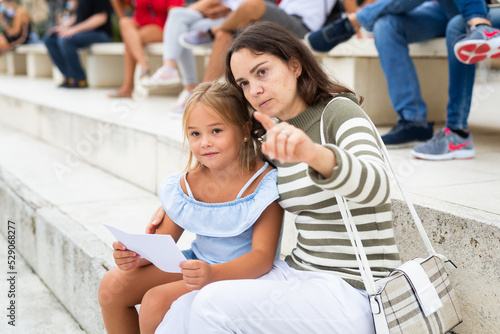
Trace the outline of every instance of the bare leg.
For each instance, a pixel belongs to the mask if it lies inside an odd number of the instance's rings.
[[[161,42],[163,37],[161,28],[155,25],[150,25],[139,27],[136,22],[129,18],[122,18],[120,21],[120,27],[121,33],[124,43],[130,51],[133,58],[144,70],[150,67],[146,59],[143,47],[146,44],[154,42]]]
[[[347,16],[348,19],[356,32],[358,32],[360,29],[361,28],[359,22],[357,20],[356,14],[354,13],[349,13]]]
[[[135,305],[140,304],[147,291],[154,287],[171,282],[182,280],[182,275],[163,272],[153,265],[148,265],[129,271],[122,271],[118,268],[114,268],[107,273],[102,280],[99,289],[98,296],[102,314],[107,333],[111,334],[118,333],[124,334],[129,333],[139,334],[139,320]]]
[[[11,45],[10,44],[7,40],[3,34],[0,34],[0,55],[2,51],[8,51],[12,49]]]
[[[149,69],[149,65],[146,60],[143,45],[155,42],[161,42],[163,37],[161,29],[154,25],[149,25],[139,28],[136,22],[128,18],[124,18],[120,20],[120,28],[124,27],[125,31],[121,31],[125,43],[124,66],[124,81],[121,87],[116,92],[125,97],[131,97],[134,87],[134,77],[135,67],[138,61],[140,63],[142,69]],[[111,98],[114,94],[110,94]]]
[[[218,26],[210,28],[214,35],[219,31],[225,31],[230,32],[239,29],[243,28],[250,24],[251,22],[259,20],[265,13],[266,7],[265,1],[259,0],[244,0],[240,5],[235,11],[231,12],[224,22]]]
[[[127,47],[125,47],[124,60],[124,80],[121,87],[117,89],[116,93],[118,93],[124,97],[131,97],[134,87],[134,74],[136,63],[129,52]]]
[[[231,33],[224,31],[218,31],[215,35],[214,43],[212,47],[212,52],[210,56],[208,64],[206,67],[203,79],[203,82],[207,82],[217,80],[224,74],[225,66],[225,55],[228,49],[232,42],[232,37]]]
[[[186,293],[190,292],[186,287],[184,281],[177,281],[150,289],[145,295],[142,302],[139,315],[140,323],[140,330],[141,334],[153,334],[170,308],[173,302]]]

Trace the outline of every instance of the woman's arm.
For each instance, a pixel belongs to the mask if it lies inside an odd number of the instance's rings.
[[[10,36],[16,36],[20,34],[22,30],[23,24],[29,24],[29,17],[26,11],[18,6],[18,9],[16,10],[16,14],[13,19],[12,22],[11,26],[8,25],[2,17],[2,20],[0,20],[0,24],[1,24],[5,32]]]
[[[145,233],[150,234],[155,234],[156,232],[159,228],[163,220],[166,213],[163,207],[161,205],[155,212],[151,218],[149,223],[147,224],[146,228]]]
[[[257,278],[268,272],[272,267],[275,258],[278,245],[283,217],[283,210],[276,201],[266,208],[254,225],[252,241],[252,250],[248,253],[228,262],[224,263],[210,265],[202,261],[196,260],[187,261],[180,264],[186,285],[189,290],[198,290],[210,283],[223,280],[236,279],[250,279]]]
[[[303,131],[285,122],[276,124],[267,116],[258,112],[254,113],[255,118],[267,129],[266,140],[262,146],[262,151],[272,159],[278,159],[281,163],[292,162],[304,162],[309,166],[308,173],[312,181],[321,188],[334,191],[354,202],[374,206],[385,203],[389,196],[390,188],[384,162],[368,117],[358,105],[349,99],[345,98],[340,98],[329,104],[325,113],[324,129],[327,144],[323,145],[316,143]]]
[[[325,178],[312,168],[308,168],[308,175],[316,185],[326,190],[332,190],[353,202],[371,206],[376,206],[386,203],[390,195],[390,185],[385,163],[379,145],[377,136],[370,120],[361,107],[348,98],[337,98],[325,109],[323,129],[326,143],[324,147],[332,151],[335,156],[337,164],[329,178]]]

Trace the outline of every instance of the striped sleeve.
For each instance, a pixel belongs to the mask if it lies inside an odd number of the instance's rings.
[[[324,146],[331,150],[335,155],[337,164],[334,168],[331,177],[325,179],[312,168],[308,168],[308,175],[316,185],[326,190],[332,190],[353,202],[371,206],[381,205],[387,201],[390,194],[390,186],[383,159],[368,117],[358,105],[346,98],[338,98],[330,104],[325,111],[323,129],[327,143]]]

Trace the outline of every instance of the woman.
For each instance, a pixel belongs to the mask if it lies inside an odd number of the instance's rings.
[[[31,22],[30,17],[26,10],[17,4],[17,2],[12,0],[7,0],[0,2],[0,31],[4,31],[0,36],[0,56],[3,51],[7,51],[11,50],[17,46],[22,44],[26,44],[30,42],[31,26]]]
[[[125,46],[124,59],[124,80],[121,86],[115,91],[108,94],[108,97],[115,98],[130,98],[134,89],[134,75],[136,64],[140,65],[140,79],[144,79],[150,76],[151,72],[150,66],[146,58],[143,46],[150,43],[162,42],[163,38],[163,29],[170,9],[175,6],[183,6],[183,0],[139,0],[135,1],[135,11],[132,18],[126,17],[121,0],[111,0],[112,5],[119,19],[120,32]]]
[[[278,167],[279,204],[285,209],[296,215],[297,245],[285,259],[276,261],[271,272],[255,280],[241,280],[218,282],[204,287],[193,300],[190,311],[179,312],[178,317],[188,317],[189,333],[221,333],[375,333],[369,301],[362,282],[357,263],[334,197],[336,192],[346,198],[366,249],[371,267],[376,277],[385,277],[401,263],[394,237],[388,179],[381,154],[368,119],[350,90],[332,81],[322,69],[312,54],[302,42],[286,30],[272,23],[262,22],[249,27],[236,38],[226,57],[226,80],[240,88],[248,103],[257,111],[254,115],[267,131],[263,151]],[[327,144],[321,146],[320,131],[324,131]],[[320,127],[320,119],[324,110],[324,126]],[[270,117],[280,119],[276,125]]]

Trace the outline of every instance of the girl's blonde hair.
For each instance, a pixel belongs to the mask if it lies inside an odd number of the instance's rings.
[[[241,94],[238,89],[231,85],[226,83],[213,82],[199,83],[186,104],[182,121],[184,136],[184,146],[188,139],[187,120],[191,112],[195,106],[201,104],[213,110],[225,122],[236,126],[242,138],[240,145],[239,166],[244,170],[249,171],[254,169],[258,159],[262,159],[261,148],[261,143],[251,134],[252,124],[252,119],[249,111]],[[194,154],[190,151],[185,171],[192,171],[202,167],[201,163],[195,159]],[[242,140],[246,136],[248,140]]]

